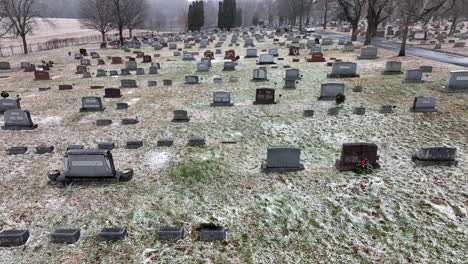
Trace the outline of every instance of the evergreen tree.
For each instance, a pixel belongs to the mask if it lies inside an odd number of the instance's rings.
[[[204,1],[194,1],[189,5],[188,18],[188,29],[191,31],[199,31],[204,25]]]
[[[225,1],[219,3],[218,20],[218,27],[222,29],[226,29],[229,30],[235,27],[236,27],[238,21],[237,19],[237,15],[236,0],[223,0]]]
[[[224,23],[223,6],[223,2],[219,2],[218,17],[218,28],[223,29],[224,29]]]
[[[252,23],[255,27],[256,26],[259,24],[259,19],[258,14],[259,13],[255,12],[252,20]]]
[[[237,8],[236,17],[235,27],[241,27],[242,25],[242,10],[240,7],[238,10]]]

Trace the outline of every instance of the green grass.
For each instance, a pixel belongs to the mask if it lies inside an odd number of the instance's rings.
[[[179,183],[192,184],[199,182],[203,182],[211,177],[216,172],[218,172],[218,165],[215,161],[211,160],[204,160],[202,161],[191,161],[183,162],[178,164],[170,170],[169,175],[172,179]]]

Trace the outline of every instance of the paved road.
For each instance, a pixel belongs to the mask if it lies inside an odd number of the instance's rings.
[[[468,57],[464,56],[451,54],[438,51],[436,51],[407,46],[406,49],[406,54],[420,57],[436,61],[452,64],[465,67],[468,67]],[[400,44],[387,41],[373,40],[371,43],[373,46],[399,52],[400,48]],[[349,40],[350,36],[343,34],[328,32],[321,31],[317,31],[318,34],[328,35],[334,37],[339,38],[343,38]],[[364,42],[364,38],[358,38],[358,41]]]

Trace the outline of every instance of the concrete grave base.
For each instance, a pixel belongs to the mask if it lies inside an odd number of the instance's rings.
[[[101,112],[105,110],[106,108],[104,107],[100,109],[81,108],[80,109],[79,111],[82,112]]]
[[[211,103],[210,106],[215,107],[227,107],[232,106],[235,104],[231,103]]]
[[[449,89],[445,86],[441,86],[439,90],[440,92],[447,93],[468,93],[468,87],[465,88],[467,89]]]
[[[260,62],[256,64],[258,65],[272,65],[277,63],[271,62],[262,62],[260,63]]]
[[[34,125],[29,127],[23,126],[1,126],[1,129],[4,130],[32,130],[37,129],[38,125],[36,124]]]
[[[382,75],[396,75],[403,74],[403,72],[401,71],[396,72],[392,71],[384,71],[383,70]]]
[[[354,171],[356,169],[356,165],[354,164],[348,165],[350,164],[341,164],[341,162],[340,160],[336,160],[335,166],[340,172],[349,171]],[[377,163],[373,163],[375,164],[371,164],[374,170],[375,169],[379,169],[382,167]]]
[[[276,102],[267,103],[263,102],[259,102],[255,101],[252,103],[255,105],[263,105],[276,104]]]
[[[358,74],[345,75],[341,74],[327,74],[327,77],[330,78],[356,78],[361,76]]]
[[[172,119],[172,122],[180,123],[183,122],[189,122],[190,120],[190,118],[186,118],[188,119]]]
[[[438,110],[436,109],[418,109],[418,111],[415,111],[414,108],[410,108],[410,112],[417,113],[427,113],[434,112],[438,112]]]
[[[371,57],[357,56],[357,59],[362,60],[374,60],[380,58],[378,57]]]
[[[424,83],[424,81],[422,80],[402,80],[402,83]]]
[[[275,167],[268,167],[268,164],[264,163],[262,163],[261,166],[261,171],[265,173],[279,173],[292,172],[304,170],[305,168],[303,164],[299,164],[299,167],[294,167],[296,168],[290,167],[285,167],[281,168]]]
[[[427,160],[422,160],[418,159],[414,156],[413,155],[412,160],[417,166],[456,166],[458,165],[458,161],[452,160],[454,161],[445,161]]]
[[[70,177],[66,177],[64,172],[59,173],[58,177],[54,180],[49,178],[52,182],[54,184],[60,187],[64,187],[71,183],[91,183],[98,182],[109,183],[113,183],[122,181],[129,181],[133,176],[133,169],[126,169],[123,171],[117,171],[113,177],[76,177],[78,176]],[[48,176],[53,176],[52,174]]]

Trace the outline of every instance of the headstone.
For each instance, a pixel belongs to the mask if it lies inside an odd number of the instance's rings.
[[[307,62],[325,62],[325,58],[323,57],[323,53],[319,52],[321,53],[312,53],[311,58],[307,58]]]
[[[183,55],[183,60],[186,61],[191,61],[195,60],[194,55],[193,53],[185,52]]]
[[[104,89],[105,93],[104,98],[120,98],[122,96],[119,88],[106,88]]]
[[[395,107],[392,105],[382,105],[380,111],[378,112],[385,114],[390,113],[394,113],[393,108]]]
[[[112,120],[108,119],[98,119],[95,124],[97,125],[95,126],[110,126],[112,124]]]
[[[215,91],[217,92],[213,92],[213,101],[211,104],[211,106],[233,106],[233,103],[231,103],[231,99],[230,92],[222,91]]]
[[[208,72],[209,70],[209,65],[207,63],[201,62],[203,63],[197,63],[197,72]]]
[[[437,112],[436,101],[434,97],[426,97],[422,96],[420,97],[416,97],[414,100],[413,106],[411,110],[414,112],[424,112],[422,113],[429,112]]]
[[[224,59],[228,59],[231,60],[235,58],[236,57],[235,52],[234,50],[227,50],[226,52],[225,50],[225,55]]]
[[[139,122],[139,120],[135,118],[123,118],[121,122],[122,125],[131,125],[138,124]]]
[[[103,77],[107,76],[106,71],[103,69],[97,69],[96,77]]]
[[[75,74],[83,74],[83,73],[88,71],[88,70],[87,66],[79,65],[77,67],[76,65],[76,70]]]
[[[458,70],[456,71],[450,71],[449,74],[448,78],[446,82],[446,85],[442,87],[442,91],[444,92],[459,93],[467,93],[468,91],[468,70]]]
[[[26,147],[12,147],[8,149],[7,150],[7,155],[21,155],[26,153],[28,148]]]
[[[401,71],[402,67],[402,62],[396,61],[390,61],[386,62],[386,64],[385,69],[383,73],[385,75],[387,75],[402,74],[403,72]]]
[[[261,54],[259,59],[259,63],[258,64],[260,65],[275,64],[274,61],[274,56],[270,54]]]
[[[253,103],[254,105],[261,104],[276,104],[275,101],[275,91],[274,89],[266,88],[260,88],[256,89],[256,97],[254,102]]]
[[[122,58],[120,57],[112,57],[111,60],[111,64],[122,64],[123,62],[122,63]]]
[[[300,77],[302,77],[299,72],[299,69],[287,69],[286,71],[286,75],[284,79],[285,80],[299,80],[303,79]]]
[[[341,93],[342,94],[344,94],[345,87],[345,83],[327,82],[329,83],[325,83],[321,84],[321,91],[320,96],[317,100],[326,100],[330,101],[331,100],[335,100],[337,95]]]
[[[144,75],[145,73],[144,69],[142,68],[137,68],[136,71],[136,75]]]
[[[121,87],[119,88],[136,88],[138,87],[137,84],[136,80],[126,79],[122,79],[121,82]]]
[[[405,74],[405,79],[401,82],[406,83],[421,83],[425,82],[422,79],[423,73],[421,69],[413,69],[411,70],[407,70]]]
[[[80,65],[83,66],[89,66],[91,65],[91,61],[88,59],[80,59]]]
[[[157,141],[157,146],[160,147],[169,147],[173,145],[173,139],[168,138],[164,138]]]
[[[50,145],[47,145],[43,144],[36,147],[36,152],[37,154],[41,154],[52,153],[54,150],[54,146]]]
[[[351,171],[355,170],[358,164],[360,159],[366,159],[373,168],[376,169],[380,168],[380,166],[377,162],[378,157],[377,154],[378,147],[374,144],[368,143],[345,143],[342,147],[342,151],[340,159],[336,161],[335,166],[340,171]]]
[[[358,115],[364,115],[366,111],[366,108],[362,107],[357,107],[356,109],[355,107],[353,114]]]
[[[352,42],[347,42],[343,47],[343,52],[354,52],[355,48]]]
[[[1,98],[0,101],[0,113],[2,113],[2,114],[6,111],[12,109],[21,109],[20,103],[21,99],[22,98],[17,97],[13,97],[11,98]]]
[[[34,72],[35,78],[34,80],[51,80],[50,75],[49,77],[49,72],[45,71],[36,71]]]
[[[208,241],[225,240],[226,238],[226,231],[224,227],[220,226],[210,225],[200,227],[196,229],[199,233],[199,240],[201,241],[210,242]]]
[[[329,46],[333,44],[333,40],[330,38],[323,38],[321,44],[323,46]]]
[[[117,71],[115,70],[110,70],[109,73],[110,76],[118,76],[119,75]]]
[[[30,130],[35,129],[39,126],[37,124],[33,124],[29,111],[25,110],[15,109],[9,109],[4,112],[4,126],[1,127],[1,129],[6,130]]]
[[[123,240],[124,238],[127,234],[127,229],[125,228],[104,228],[100,231],[99,236],[99,237],[101,240],[108,241],[116,241]]]
[[[205,144],[205,138],[201,137],[190,137],[187,146],[193,147],[197,147],[204,146]]]
[[[125,63],[125,69],[130,70],[128,71],[133,71],[137,70],[137,62],[135,61],[128,61],[126,62]]]
[[[374,47],[363,47],[361,50],[360,56],[358,56],[358,59],[377,59],[378,48]]]
[[[303,113],[303,117],[313,117],[315,113],[315,111],[313,110],[304,110]]]
[[[253,72],[253,81],[268,81],[267,74],[267,70],[264,68],[260,68],[258,69],[254,69]]]
[[[289,56],[299,56],[300,54],[300,52],[299,47],[291,47],[289,50]]]
[[[113,150],[115,148],[115,144],[111,142],[99,142],[97,146],[99,148],[97,149]]]
[[[172,80],[163,80],[163,85],[166,86],[171,86],[172,84]]]
[[[257,55],[257,49],[248,49],[246,50],[246,54],[245,58],[255,58],[259,57]]]
[[[0,62],[0,70],[6,70],[11,69],[10,64],[9,62]]]
[[[334,62],[332,66],[332,73],[328,74],[328,78],[349,78],[358,77],[360,76],[356,73],[357,71],[357,64],[353,62]]]
[[[21,62],[20,65],[21,69],[25,69],[32,66],[31,65],[29,62]]]
[[[424,73],[431,73],[433,69],[433,67],[431,66],[420,66],[420,70]]]
[[[300,149],[296,147],[288,146],[275,146],[267,149],[267,161],[261,165],[261,170],[266,173],[273,172],[278,173],[304,170],[304,166],[300,162]]]
[[[224,62],[224,66],[223,71],[234,71],[236,66],[236,63],[235,62],[231,62],[227,61],[229,62]]]
[[[279,56],[278,49],[274,48],[270,48],[272,49],[268,49],[268,55],[270,55],[274,57],[275,57]]]
[[[55,229],[50,235],[50,239],[51,243],[61,243],[72,244],[78,241],[80,237],[80,229]]]
[[[17,247],[21,246],[25,244],[29,238],[30,234],[29,235],[29,230],[3,230],[0,234],[0,247]]]
[[[421,166],[454,166],[458,165],[458,161],[455,160],[456,153],[457,149],[449,147],[424,147],[419,150],[416,154],[412,156],[412,160],[416,165]]]
[[[116,105],[116,109],[119,110],[128,109],[129,105],[126,103],[117,103]]]
[[[185,76],[185,84],[199,84],[199,77],[197,76]]]
[[[184,236],[184,228],[181,226],[168,226],[164,227],[160,227],[157,232],[157,239],[161,241],[174,241],[182,239]]]
[[[176,110],[172,113],[174,113],[174,118],[173,116],[172,122],[189,122],[190,120],[189,116],[188,115],[187,111],[183,110]]]
[[[104,111],[105,109],[102,104],[101,99],[100,97],[90,96],[86,97],[82,97],[82,107],[80,110],[80,112],[99,111]]]

